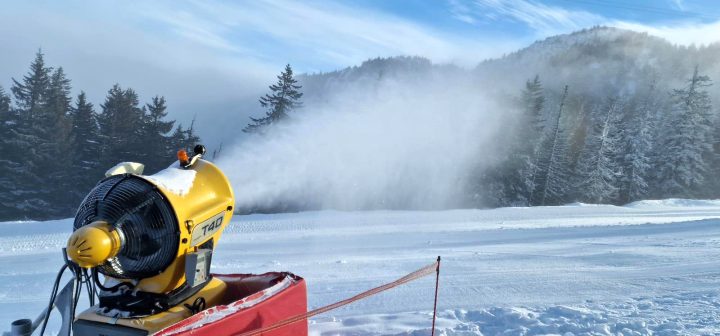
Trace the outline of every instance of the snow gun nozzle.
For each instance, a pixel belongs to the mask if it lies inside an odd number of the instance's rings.
[[[193,149],[193,156],[189,157],[187,151],[181,149],[177,153],[178,158],[180,165],[184,168],[189,168],[199,159],[206,153],[206,147],[198,143]]]
[[[193,150],[195,156],[200,155],[204,155],[206,152],[206,147],[201,144],[199,144],[195,146]]]

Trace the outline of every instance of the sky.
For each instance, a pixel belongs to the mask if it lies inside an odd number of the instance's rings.
[[[135,89],[145,102],[155,95],[164,95],[168,101],[170,115],[186,125],[195,117],[200,135],[212,145],[231,141],[240,134],[239,127],[249,115],[261,113],[257,99],[275,79],[275,75],[289,62],[299,74],[329,71],[359,64],[368,58],[418,54],[438,63],[452,63],[469,68],[485,59],[498,57],[526,46],[536,40],[597,25],[606,25],[648,32],[665,38],[676,44],[708,44],[720,36],[720,12],[714,0],[648,0],[632,1],[610,0],[421,0],[309,1],[268,0],[244,1],[78,1],[20,1],[0,0],[0,85],[8,89],[12,78],[21,78],[38,49],[42,49],[50,66],[62,66],[72,81],[75,94],[83,89],[97,106],[102,102],[107,91],[115,83]]]

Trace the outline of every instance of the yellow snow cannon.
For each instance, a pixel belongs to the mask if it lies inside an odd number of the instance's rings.
[[[68,258],[85,278],[98,288],[99,303],[79,314],[71,325],[75,336],[120,335],[148,335],[190,316],[221,301],[226,289],[224,282],[209,274],[212,252],[233,214],[234,197],[230,182],[219,168],[201,158],[206,149],[199,144],[191,157],[184,151],[178,152],[178,161],[170,167],[152,176],[142,175],[143,166],[136,163],[123,163],[109,170],[105,177],[86,197],[78,209],[74,223],[74,231],[68,241],[66,251]]]

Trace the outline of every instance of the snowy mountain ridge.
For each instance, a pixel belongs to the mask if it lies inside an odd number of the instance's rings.
[[[705,46],[676,46],[662,38],[648,34],[625,29],[610,27],[594,27],[567,34],[554,36],[535,42],[528,46],[499,58],[480,60],[475,72],[480,82],[487,76],[498,76],[500,83],[511,81],[513,85],[519,85],[525,80],[538,74],[547,79],[547,84],[557,86],[565,84],[553,82],[561,79],[543,74],[559,74],[552,71],[565,67],[582,67],[590,65],[594,68],[602,67],[604,62],[627,62],[632,67],[642,67],[646,65],[660,68],[674,63],[677,66],[686,63],[691,67],[698,63],[709,72],[716,74],[720,56],[720,42]],[[325,73],[302,75],[303,83],[310,86],[307,91],[309,96],[314,95],[317,82],[343,83],[347,81],[356,81],[360,78],[377,79],[383,76],[408,76],[412,73],[421,74],[433,71],[455,75],[467,71],[453,65],[433,64],[430,60],[420,57],[402,56],[364,61],[361,65]],[[670,77],[676,77],[678,69],[665,68]],[[616,68],[603,68],[605,73],[620,70]],[[321,86],[325,90],[332,86]],[[580,78],[579,73],[573,82]]]

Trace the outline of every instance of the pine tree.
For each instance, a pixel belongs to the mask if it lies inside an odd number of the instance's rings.
[[[630,109],[625,124],[625,128],[622,132],[622,142],[625,154],[622,159],[621,197],[621,202],[626,203],[647,197],[649,192],[650,171],[652,163],[653,147],[656,123],[655,118],[660,107],[659,98],[656,93],[656,85],[653,83],[641,101]]]
[[[539,152],[538,168],[537,172],[539,177],[536,180],[539,186],[535,190],[533,197],[538,199],[534,202],[540,205],[557,204],[563,202],[568,192],[568,180],[570,175],[568,170],[567,147],[567,137],[566,132],[562,124],[563,115],[568,93],[568,87],[565,85],[560,101],[559,108],[553,124],[546,132],[545,140]]]
[[[10,137],[10,131],[12,127],[12,124],[16,121],[12,114],[11,105],[11,100],[10,98],[1,85],[0,88],[0,142]],[[7,150],[7,147],[1,146],[0,148]]]
[[[507,206],[513,202],[505,197],[509,196],[506,181],[506,173],[502,164],[486,167],[474,178],[475,184],[472,189],[473,193],[470,197],[473,204],[480,207],[498,207]],[[515,195],[509,195],[511,198]]]
[[[13,137],[12,128],[17,120],[11,109],[11,101],[4,88],[0,86],[0,148],[3,148],[3,155],[0,155],[0,220],[5,220],[12,219],[16,212],[15,205],[16,200],[14,194],[17,185],[13,172],[19,164],[13,144]]]
[[[143,162],[146,166],[149,172],[165,168],[174,157],[176,149],[171,142],[171,134],[175,121],[165,121],[168,113],[165,97],[155,96],[149,104],[146,104],[146,115],[143,130],[145,147],[143,151],[147,154]]]
[[[194,117],[191,122],[190,127],[186,130],[184,139],[184,143],[182,143],[182,146],[190,153],[191,153],[195,146],[201,142],[200,138],[197,135],[195,131],[195,124],[196,120]]]
[[[589,129],[592,127],[592,108],[587,107],[593,104],[585,97],[578,97],[574,101],[566,104],[566,108],[575,112],[569,125],[568,144],[568,151],[569,171],[572,171],[576,169],[583,149],[586,143]]]
[[[34,118],[41,117],[44,113],[44,109],[47,104],[47,98],[50,88],[50,75],[53,69],[45,66],[44,55],[41,51],[38,51],[34,60],[31,64],[29,72],[23,78],[21,82],[13,78],[13,85],[11,90],[15,97],[15,102],[23,114],[23,119],[33,120]]]
[[[292,67],[288,64],[283,72],[278,77],[277,83],[269,87],[272,92],[260,98],[260,103],[262,107],[266,109],[266,116],[261,118],[256,118],[250,117],[252,122],[242,130],[247,133],[251,133],[260,131],[268,126],[276,123],[287,118],[289,112],[302,106],[300,99],[303,94],[299,91],[303,86],[297,85],[297,81],[293,76]]]
[[[705,189],[706,178],[709,172],[709,159],[712,154],[712,109],[711,100],[706,88],[712,85],[709,76],[700,75],[696,66],[693,75],[685,88],[673,90],[671,97],[673,104],[671,126],[664,131],[668,132],[663,145],[662,166],[660,171],[661,187],[665,196],[680,197],[701,197]]]
[[[621,112],[623,108],[621,98],[611,98],[603,107],[604,113],[595,113],[602,118],[596,122],[590,135],[586,138],[586,142],[581,155],[577,169],[579,178],[576,188],[580,200],[596,203],[611,202],[617,198],[618,186],[618,180],[620,172],[618,161],[622,149],[621,144]]]
[[[71,116],[73,121],[72,136],[75,157],[73,160],[74,170],[79,173],[79,179],[77,189],[79,194],[85,194],[103,175],[103,169],[99,166],[98,155],[100,152],[100,138],[98,126],[98,116],[94,109],[93,104],[87,101],[85,92],[81,92],[78,96],[74,107],[71,111]]]
[[[546,101],[543,90],[542,84],[538,75],[536,75],[532,82],[526,82],[526,88],[523,94],[523,99],[525,110],[525,118],[532,123],[532,127],[521,131],[522,132],[527,132],[528,138],[521,140],[526,142],[532,147],[531,164],[527,165],[523,172],[524,180],[529,181],[527,185],[528,191],[526,195],[528,203],[532,203],[533,193],[537,187],[540,155],[539,151],[545,128],[544,110]],[[518,133],[517,136],[523,136],[522,133]]]
[[[194,117],[188,129],[184,129],[180,123],[171,137],[175,150],[179,149],[183,149],[189,153],[192,153],[194,146],[200,143],[200,138],[196,135],[194,129],[195,119]]]
[[[711,167],[708,174],[709,182],[708,180],[707,186],[711,191],[707,193],[706,197],[715,199],[720,197],[720,120],[716,119],[713,128],[712,134],[713,138],[713,152],[711,160],[708,161],[711,162]]]
[[[529,205],[531,201],[531,195],[536,186],[535,183],[538,157],[537,152],[539,143],[544,125],[543,111],[545,100],[541,83],[538,75],[531,81],[527,81],[521,97],[521,112],[514,124],[514,129],[509,132],[511,136],[508,148],[509,153],[506,160],[497,169],[498,171],[487,176],[495,176],[503,185],[500,205]]]
[[[67,143],[72,143],[70,137],[72,121],[70,117],[70,113],[72,108],[72,99],[70,95],[71,91],[71,82],[66,76],[62,67],[60,67],[51,75],[50,90],[48,96],[48,104],[51,127],[53,127],[53,137],[57,140],[61,140],[57,137],[62,134],[59,132],[65,132],[63,140],[67,142],[64,146],[69,146]]]
[[[144,157],[143,149],[146,144],[142,143],[144,112],[140,107],[138,97],[134,90],[128,89],[124,90],[117,83],[109,90],[105,101],[101,106],[103,111],[99,116],[99,122],[101,138],[101,167],[109,168],[122,161],[130,161],[141,162]]]
[[[10,123],[13,119],[11,116],[11,102],[10,98],[1,85],[0,88],[0,126],[2,130],[9,129]]]
[[[212,161],[215,161],[220,158],[223,148],[223,143],[221,142],[218,147],[218,148],[213,150],[211,158]]]
[[[14,206],[20,216],[25,218],[44,215],[52,206],[48,201],[51,192],[46,188],[48,181],[43,174],[46,163],[54,158],[51,146],[47,141],[52,130],[48,128],[47,118],[49,114],[49,99],[52,69],[45,66],[44,55],[39,51],[30,66],[30,70],[21,81],[13,79],[11,90],[15,98],[18,116],[17,123],[13,127],[12,147],[18,157],[17,161],[18,165],[14,167],[13,171],[16,187],[15,192],[16,202]]]
[[[46,133],[42,134],[43,143],[51,160],[45,162],[40,166],[42,175],[48,182],[47,188],[50,193],[48,203],[52,205],[52,210],[47,213],[52,216],[68,216],[73,213],[77,205],[82,199],[78,197],[71,197],[67,195],[77,195],[77,184],[74,180],[75,176],[73,169],[74,149],[72,135],[72,121],[70,117],[71,103],[70,90],[71,92],[70,80],[66,78],[62,67],[60,67],[51,74],[46,113],[41,122],[45,124],[42,128]]]
[[[543,132],[545,125],[545,121],[543,113],[546,101],[543,90],[542,83],[538,74],[536,75],[532,81],[527,81],[525,89],[522,95],[522,99],[524,110],[524,116],[532,126],[532,130],[535,134],[536,137]]]
[[[183,127],[182,124],[178,124],[173,133],[171,136],[171,143],[173,144],[174,148],[175,151],[180,150],[186,150],[187,152],[186,139],[186,131]]]

